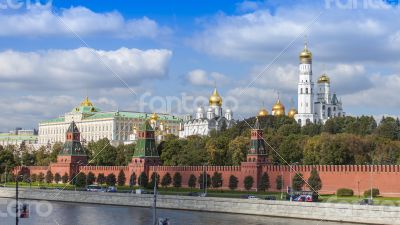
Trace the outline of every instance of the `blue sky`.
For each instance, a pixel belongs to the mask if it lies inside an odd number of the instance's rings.
[[[181,114],[191,113],[200,103],[204,105],[215,84],[223,97],[225,107],[233,107],[235,118],[240,119],[254,115],[264,103],[269,110],[276,100],[278,91],[287,109],[291,107],[291,98],[296,103],[298,54],[303,49],[304,35],[308,37],[309,47],[313,53],[314,81],[325,71],[331,77],[333,90],[342,99],[345,111],[351,115],[373,115],[379,118],[383,115],[399,116],[400,102],[397,93],[400,88],[400,24],[394,20],[400,16],[400,9],[397,4],[389,5],[377,0],[367,4],[361,0],[269,1],[177,1],[120,1],[63,1],[55,0],[50,3],[42,0],[40,5],[18,0],[19,5],[10,5],[4,0],[0,0],[0,104],[0,131],[6,131],[17,126],[28,128],[36,127],[39,121],[61,115],[70,110],[88,94],[95,104],[105,110],[123,109],[128,110],[166,112]],[[193,97],[184,107],[174,103],[167,109],[159,103],[168,99],[182,99],[184,95]],[[267,67],[266,71],[260,74]]]

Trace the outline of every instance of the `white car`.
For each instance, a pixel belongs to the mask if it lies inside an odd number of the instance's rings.
[[[98,185],[88,185],[87,187],[87,191],[92,192],[104,192],[103,188]]]
[[[260,199],[258,197],[251,195],[247,197],[249,198],[248,199],[256,200]]]

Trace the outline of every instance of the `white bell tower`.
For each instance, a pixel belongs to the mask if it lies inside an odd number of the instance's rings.
[[[312,53],[308,49],[306,41],[303,51],[300,54],[299,74],[298,93],[298,114],[295,115],[295,120],[302,126],[303,126],[309,123],[313,123],[317,122],[314,113],[314,84],[312,80]]]

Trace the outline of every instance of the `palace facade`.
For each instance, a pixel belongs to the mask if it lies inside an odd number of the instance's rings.
[[[57,142],[65,142],[65,133],[73,120],[81,133],[82,142],[85,144],[91,141],[96,141],[107,137],[111,142],[112,145],[117,145],[122,143],[126,144],[134,142],[136,139],[136,129],[148,119],[152,119],[152,124],[162,127],[160,129],[155,127],[160,135],[162,134],[169,133],[179,135],[180,118],[169,114],[155,114],[126,111],[115,111],[105,112],[94,106],[87,96],[81,103],[63,116],[45,121],[39,123],[38,140],[38,145],[51,145]]]

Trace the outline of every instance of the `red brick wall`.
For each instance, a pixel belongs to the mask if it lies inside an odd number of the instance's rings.
[[[319,165],[314,167],[316,167],[321,178],[323,187],[320,193],[327,194],[334,194],[338,188],[349,188],[353,190],[355,194],[361,194],[370,188],[371,184],[374,188],[378,188],[383,196],[400,196],[400,166],[371,166],[349,165]],[[303,174],[307,181],[313,166],[293,166],[291,171],[288,166],[261,165],[261,166],[243,164],[242,166],[209,166],[205,167],[211,177],[215,171],[222,173],[223,181],[223,188],[228,189],[230,175],[236,176],[239,180],[238,189],[243,190],[244,186],[243,181],[245,176],[252,175],[255,181],[253,188],[257,187],[257,176],[260,177],[263,172],[267,172],[270,179],[271,191],[277,191],[276,186],[276,177],[282,174],[284,181],[284,190],[290,183],[290,177],[294,177],[295,171]],[[78,169],[86,174],[90,171],[94,173],[97,177],[99,173],[104,173],[105,177],[110,173],[114,173],[117,177],[120,170],[124,171],[126,178],[126,184],[128,184],[130,175],[135,171],[137,178],[143,170],[147,173],[149,178],[154,171],[158,172],[162,178],[168,172],[172,176],[178,171],[182,176],[182,187],[188,187],[188,180],[191,174],[194,174],[197,179],[204,170],[204,166],[145,166],[145,164],[136,164],[132,163],[128,166],[82,166]],[[61,176],[67,170],[65,166],[58,163],[50,164],[50,167],[29,167],[30,174],[38,174],[41,172],[46,173],[48,168],[54,173],[59,172]],[[18,172],[21,168],[17,167],[14,172]]]

